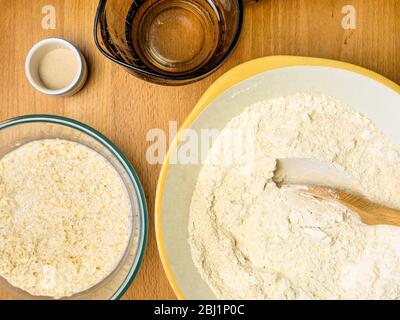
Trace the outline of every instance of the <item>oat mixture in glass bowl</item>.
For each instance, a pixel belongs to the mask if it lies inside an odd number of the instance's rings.
[[[128,160],[120,150],[101,134],[88,126],[70,119],[45,115],[23,116],[0,123],[0,291],[5,299],[119,299],[128,289],[137,273],[143,259],[148,233],[147,208],[144,193],[137,175]]]

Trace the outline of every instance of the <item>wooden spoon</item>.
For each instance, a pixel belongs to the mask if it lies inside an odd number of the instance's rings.
[[[359,215],[362,222],[368,225],[387,225],[400,226],[400,211],[398,210],[385,207],[372,202],[360,196],[343,191],[323,186],[305,186],[299,188],[300,191],[320,199],[333,201],[337,201]]]
[[[350,182],[349,178],[341,168],[336,168],[330,163],[315,159],[293,158],[287,159],[279,159],[273,180],[279,185],[295,185],[298,190],[317,198],[332,201],[336,201],[359,215],[363,223],[370,225],[389,225],[400,226],[400,211],[382,206],[372,202],[360,196],[350,193],[352,192],[344,191]]]

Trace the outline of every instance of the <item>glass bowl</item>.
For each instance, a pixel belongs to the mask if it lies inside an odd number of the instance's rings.
[[[100,133],[86,125],[70,119],[47,115],[30,115],[17,118],[0,123],[0,159],[8,153],[24,144],[37,140],[58,138],[75,142],[82,144],[96,151],[110,162],[120,175],[128,191],[132,207],[132,231],[128,247],[123,258],[115,270],[108,277],[91,289],[68,298],[68,300],[119,300],[131,285],[139,269],[143,259],[147,242],[148,230],[148,222],[147,207],[144,193],[139,179],[128,159],[116,146]],[[15,300],[36,300],[49,298],[32,296],[27,293],[12,286],[4,279],[0,277],[0,298]]]
[[[220,67],[233,51],[237,44],[241,33],[243,21],[243,0],[129,0],[125,1],[117,0],[100,0],[95,20],[94,37],[96,45],[102,54],[112,61],[124,67],[130,73],[144,80],[164,85],[183,85],[195,82],[207,76]],[[178,46],[174,49],[180,52],[160,58],[167,52],[168,43],[177,44],[170,40],[176,38],[174,26],[184,21],[185,30],[189,30],[191,25],[186,15],[175,13],[165,21],[160,17],[179,6],[199,8],[200,16],[215,20],[213,25],[208,27],[205,21],[201,22],[205,38],[209,37],[213,33],[218,34],[218,43],[210,46],[205,39],[200,46],[204,50],[208,51],[208,58],[195,67],[180,69],[185,64],[191,65],[190,59],[186,56],[198,51],[192,47],[186,50]],[[168,35],[164,38],[159,34],[152,34],[151,30],[162,25]],[[182,34],[180,38],[185,40],[197,38],[194,34]],[[157,57],[157,63],[149,63],[149,56],[143,52],[150,52],[152,57]],[[149,45],[157,39],[158,45]],[[158,11],[156,15],[152,15],[152,11]],[[148,48],[143,42],[149,44]],[[139,29],[135,32],[131,31]]]

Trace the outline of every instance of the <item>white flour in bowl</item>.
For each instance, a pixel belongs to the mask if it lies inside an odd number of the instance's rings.
[[[293,188],[278,188],[272,180],[277,158],[313,158],[327,161],[343,168],[353,182],[346,187],[382,205],[400,208],[400,155],[383,134],[369,120],[332,98],[317,94],[298,94],[290,96],[261,102],[249,108],[229,123],[224,131],[239,129],[253,129],[255,139],[255,152],[251,170],[246,174],[242,164],[226,163],[220,156],[223,145],[223,132],[214,145],[200,174],[191,204],[189,228],[191,250],[194,262],[204,279],[219,298],[227,299],[400,299],[400,228],[388,226],[365,226],[356,214],[333,202],[323,201],[306,196]]]
[[[83,145],[68,141],[54,139],[31,142],[13,151],[0,160],[0,275],[13,285],[26,291],[33,295],[59,298],[68,297],[91,288],[103,280],[115,269],[125,253],[131,232],[131,206],[126,188],[118,173],[110,163],[96,152]]]

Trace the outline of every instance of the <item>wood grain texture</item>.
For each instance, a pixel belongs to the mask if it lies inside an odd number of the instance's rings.
[[[145,153],[149,143],[145,141],[148,129],[157,128],[167,130],[169,120],[176,120],[181,125],[204,91],[222,74],[238,64],[259,57],[278,54],[311,56],[343,60],[371,69],[399,83],[400,79],[400,0],[262,0],[257,4],[246,7],[244,29],[238,48],[221,69],[203,81],[183,87],[163,87],[144,82],[135,78],[103,57],[96,49],[93,41],[92,30],[97,0],[0,0],[0,100],[0,121],[23,114],[46,113],[70,117],[86,123],[102,132],[118,145],[127,155],[139,173],[147,196],[150,215],[150,239],[146,257],[140,273],[125,297],[127,299],[171,299],[175,297],[164,274],[157,250],[154,229],[154,199],[160,167],[150,165],[146,162]],[[73,42],[82,50],[90,65],[90,75],[88,83],[77,96],[66,98],[51,98],[36,92],[25,79],[24,60],[32,45],[43,38],[54,36],[62,37]],[[41,7],[47,4],[53,4],[57,10],[57,30],[43,30],[41,26]],[[357,30],[345,31],[341,26],[342,15],[341,10],[344,4],[354,5],[357,11]]]
[[[307,185],[300,189],[302,192],[310,195],[316,198],[331,201],[336,201],[356,213],[357,213],[362,222],[367,225],[390,225],[400,227],[400,211],[398,210],[382,206],[376,203],[370,201],[360,195],[349,193],[345,191],[328,187]]]

